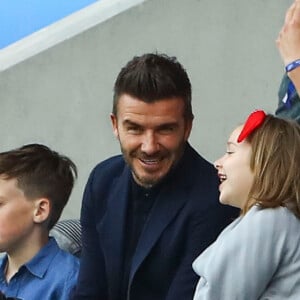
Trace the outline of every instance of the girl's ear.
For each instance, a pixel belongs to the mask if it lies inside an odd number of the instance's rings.
[[[50,201],[46,198],[40,198],[35,200],[34,208],[33,217],[34,222],[39,223],[46,221],[50,213]]]

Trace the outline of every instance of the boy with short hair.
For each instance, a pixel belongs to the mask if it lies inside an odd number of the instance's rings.
[[[43,145],[37,144],[30,144],[17,149],[0,153],[0,252],[6,252],[5,257],[0,260],[0,290],[8,297],[14,297],[26,300],[68,300],[75,285],[79,268],[78,258],[60,249],[54,238],[49,237],[49,231],[58,220],[70,196],[77,173],[77,169],[75,165],[69,158],[54,151]]]

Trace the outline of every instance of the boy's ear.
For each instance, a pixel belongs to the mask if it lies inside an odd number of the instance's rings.
[[[50,201],[46,198],[40,198],[35,200],[34,211],[33,218],[34,222],[39,223],[41,223],[45,221],[48,217],[50,213]]]

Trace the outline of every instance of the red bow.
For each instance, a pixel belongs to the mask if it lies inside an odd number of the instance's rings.
[[[243,140],[249,136],[249,134],[250,134],[263,123],[266,117],[266,113],[262,110],[257,110],[253,112],[249,115],[249,116],[245,123],[243,128],[237,140],[238,143],[242,142]]]

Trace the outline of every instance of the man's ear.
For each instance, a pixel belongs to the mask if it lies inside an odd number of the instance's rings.
[[[40,199],[36,199],[34,205],[34,213],[33,218],[34,222],[39,223],[46,221],[50,213],[50,201],[46,198],[38,198]]]
[[[118,129],[117,123],[117,119],[116,115],[112,114],[110,114],[111,122],[112,122],[113,132],[116,138],[119,138]]]
[[[192,129],[193,121],[191,118],[190,120],[186,120],[185,123],[185,131],[184,138],[186,142],[188,140]]]

